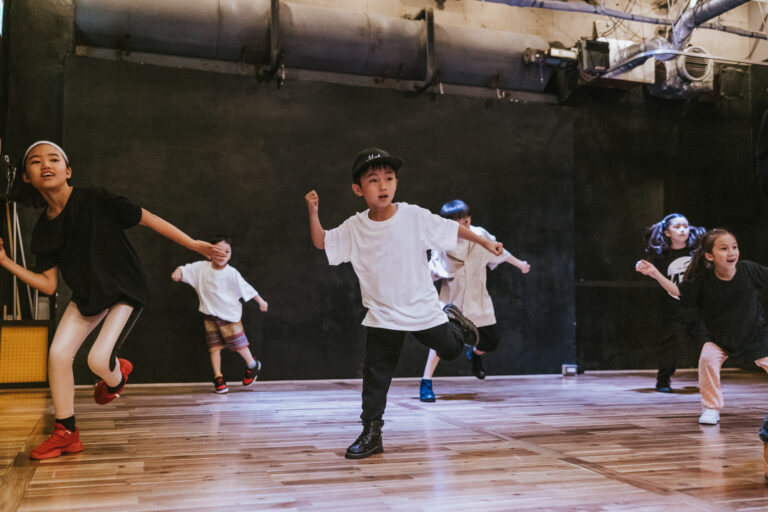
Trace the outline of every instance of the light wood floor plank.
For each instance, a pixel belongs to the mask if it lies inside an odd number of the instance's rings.
[[[360,381],[257,382],[248,389],[232,382],[229,395],[212,394],[210,385],[131,385],[120,399],[104,407],[93,403],[91,389],[77,389],[76,411],[85,451],[45,461],[29,461],[28,452],[50,432],[51,406],[45,390],[0,390],[0,412],[7,422],[0,426],[0,511],[121,511],[142,512],[262,510],[289,511],[481,511],[768,511],[768,489],[763,479],[762,446],[756,434],[768,405],[768,379],[764,374],[730,370],[723,373],[726,404],[718,427],[697,425],[700,408],[694,371],[678,372],[674,380],[681,392],[668,395],[652,392],[652,372],[596,372],[575,377],[539,376],[434,379],[438,401],[429,405],[418,401],[418,379],[395,380],[390,391],[384,431],[385,453],[358,462],[343,458],[345,448],[359,433]]]

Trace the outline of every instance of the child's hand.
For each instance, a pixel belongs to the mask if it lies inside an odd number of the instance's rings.
[[[523,261],[522,260],[521,265],[519,268],[521,272],[521,273],[526,274],[530,271],[531,266],[530,265],[527,261]]]
[[[262,300],[259,304],[260,308],[260,311],[265,312],[267,312],[268,308],[268,304],[266,301]]]
[[[305,195],[305,200],[307,204],[310,215],[317,215],[319,208],[319,197],[316,191],[314,189]]]
[[[656,269],[654,265],[649,262],[645,260],[640,260],[636,263],[635,270],[640,273],[647,276],[651,276]]]
[[[227,256],[224,250],[220,247],[201,240],[195,240],[193,244],[193,250],[199,253],[205,257],[210,260],[214,257],[218,257],[223,258]]]
[[[176,282],[180,281],[182,277],[182,271],[180,267],[177,267],[174,271],[171,276],[171,279]]]
[[[7,256],[3,246],[3,241],[1,237],[0,240],[0,262],[2,262],[6,260],[7,258]]]
[[[503,252],[503,244],[500,242],[495,242],[487,239],[485,246],[487,250],[495,255],[500,256]]]

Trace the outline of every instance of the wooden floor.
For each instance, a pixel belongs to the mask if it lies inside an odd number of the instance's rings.
[[[0,509],[4,511],[344,511],[606,511],[768,510],[768,490],[763,477],[762,446],[756,434],[768,405],[768,377],[759,373],[723,371],[726,404],[719,426],[698,426],[700,407],[693,370],[675,375],[678,393],[667,395],[652,392],[653,376],[650,372],[589,373],[575,377],[547,376],[434,379],[438,402],[426,405],[418,401],[418,379],[396,380],[390,392],[384,432],[385,453],[358,462],[344,459],[344,449],[359,434],[360,381],[256,382],[250,389],[233,382],[227,395],[214,395],[211,385],[131,386],[113,405],[97,406],[88,389],[78,389],[76,404],[85,452],[40,462],[28,460],[28,452],[50,432],[51,402],[43,390],[0,390]]]

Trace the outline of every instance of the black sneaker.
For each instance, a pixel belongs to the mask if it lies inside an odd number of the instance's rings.
[[[228,393],[228,388],[223,376],[219,376],[214,378],[213,382],[216,394]]]
[[[443,309],[449,320],[459,326],[463,335],[464,344],[471,347],[476,347],[479,340],[479,336],[476,326],[467,318],[466,318],[458,307],[452,304],[447,304]]]
[[[467,350],[467,358],[471,361],[472,372],[475,377],[482,380],[486,377],[486,372],[484,368],[482,362],[482,358],[480,354],[475,353],[473,349]]]

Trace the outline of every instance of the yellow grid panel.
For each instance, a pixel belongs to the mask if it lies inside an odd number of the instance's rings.
[[[48,327],[44,326],[6,326],[0,327],[0,383],[46,382],[47,376]]]

